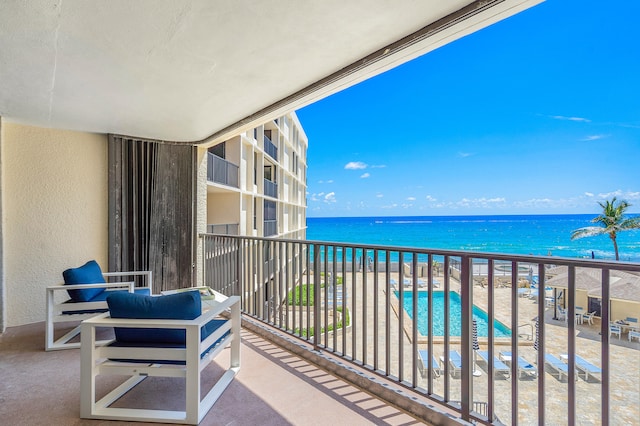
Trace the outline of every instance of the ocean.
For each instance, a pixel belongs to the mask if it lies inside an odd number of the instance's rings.
[[[613,260],[615,256],[612,242],[607,235],[571,240],[572,230],[591,225],[595,214],[575,215],[506,215],[484,216],[432,216],[374,217],[307,218],[307,240],[422,248],[443,249],[513,254],[549,255],[574,258],[591,258]],[[640,262],[640,229],[618,233],[617,240],[621,261]]]

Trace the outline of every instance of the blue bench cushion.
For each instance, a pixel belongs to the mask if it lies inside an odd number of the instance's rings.
[[[82,266],[68,269],[63,272],[63,277],[66,284],[86,284],[105,283],[105,280],[99,265],[95,260],[91,260]],[[104,291],[104,288],[91,288],[84,290],[67,290],[69,295],[74,302],[87,302],[89,301]]]
[[[155,297],[120,291],[109,294],[106,299],[110,314],[112,318],[155,319],[168,319],[191,320],[201,316],[201,300],[199,291],[190,291]],[[120,343],[130,343],[156,345],[171,344],[184,345],[186,341],[186,330],[172,329],[154,329],[115,327],[115,333],[116,341]]]

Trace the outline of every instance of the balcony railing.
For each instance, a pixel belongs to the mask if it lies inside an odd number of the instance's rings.
[[[239,224],[207,224],[207,233],[217,234],[230,235],[239,235]]]
[[[263,225],[263,234],[266,238],[267,237],[278,234],[277,233],[277,220],[264,220]]]
[[[278,150],[276,146],[267,135],[264,135],[264,150],[266,154],[276,161],[278,161]]]
[[[207,285],[226,294],[241,295],[244,313],[312,344],[315,350],[327,352],[383,378],[395,382],[397,386],[455,410],[461,419],[487,424],[608,424],[613,415],[621,424],[637,422],[640,396],[640,343],[631,342],[625,333],[610,338],[610,324],[615,320],[629,318],[623,327],[631,331],[640,315],[640,264],[545,257],[360,245],[293,240],[203,235],[204,280]],[[599,298],[599,319],[579,310]],[[445,356],[457,352],[459,360]]]
[[[278,196],[278,184],[267,179],[264,179],[264,195],[267,196],[275,198],[279,197]]]
[[[237,188],[239,187],[239,167],[236,165],[226,160],[211,153],[208,153],[207,178],[209,181]]]

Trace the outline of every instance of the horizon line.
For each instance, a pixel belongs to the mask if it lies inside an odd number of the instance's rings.
[[[345,219],[368,218],[396,218],[400,217],[407,218],[441,217],[494,217],[499,216],[501,217],[546,216],[596,216],[600,213],[543,213],[525,214],[519,213],[521,214],[458,214],[436,215],[384,215],[362,216],[307,216],[307,219],[323,219],[327,218],[334,219],[340,219],[345,218]],[[626,215],[633,216],[640,215],[640,213],[629,213]]]

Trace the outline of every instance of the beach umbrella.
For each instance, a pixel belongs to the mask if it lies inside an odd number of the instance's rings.
[[[481,375],[481,371],[477,369],[476,358],[477,351],[480,349],[478,338],[477,325],[476,319],[473,319],[472,338],[472,346],[474,353],[474,368],[473,375],[475,376],[479,376]]]
[[[533,346],[534,350],[538,351],[539,345],[539,321],[538,317],[536,317],[535,322],[535,339],[534,344]]]

